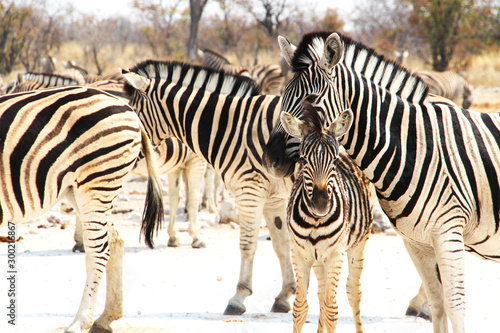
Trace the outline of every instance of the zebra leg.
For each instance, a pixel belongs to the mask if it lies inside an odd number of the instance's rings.
[[[252,293],[253,262],[256,250],[264,203],[262,198],[263,194],[257,193],[255,195],[249,196],[248,194],[236,195],[236,202],[239,214],[240,228],[240,246],[241,258],[240,273],[235,295],[229,301],[224,313],[226,315],[240,315],[244,313],[246,309],[243,303],[246,297],[250,296]]]
[[[293,265],[295,269],[295,274],[297,281],[296,295],[293,307],[293,333],[300,333],[306,320],[308,312],[307,292],[309,284],[310,273],[314,260],[301,252],[297,245],[292,251]]]
[[[168,245],[170,247],[175,247],[179,246],[179,240],[176,235],[175,223],[177,211],[179,203],[179,191],[181,176],[181,168],[168,174],[169,194],[169,206],[170,212],[169,217],[168,232],[169,236]]]
[[[295,293],[296,287],[290,253],[290,239],[288,227],[286,224],[286,200],[277,198],[268,199],[264,207],[264,216],[271,238],[274,250],[279,260],[280,264],[283,282],[281,292],[275,299],[271,312],[278,312],[285,313],[290,311],[291,307],[289,303],[289,298]]]
[[[75,244],[72,250],[74,252],[84,252],[83,235],[82,227],[82,223],[78,217],[79,216],[76,217],[75,230],[74,236]]]
[[[425,292],[423,284],[421,284],[418,294],[410,301],[406,313],[407,316],[411,316],[420,317],[425,319],[429,321],[432,321],[431,313],[427,302],[427,298]]]
[[[206,163],[204,160],[200,160],[201,164],[196,161],[196,163],[192,162],[185,171],[186,181],[188,189],[188,203],[189,201],[188,210],[189,228],[188,230],[189,234],[193,239],[191,246],[194,248],[203,248],[207,246],[199,237],[199,227],[197,217],[200,199],[201,186],[206,169]]]
[[[120,319],[123,315],[123,284],[122,273],[124,249],[124,242],[112,224],[108,224],[109,236],[109,243],[110,255],[109,260],[106,266],[106,301],[104,310],[102,314],[94,323],[89,333],[97,333],[112,332],[110,325],[113,321]]]
[[[325,315],[323,314],[324,308],[322,305],[325,301],[325,285],[326,281],[325,276],[324,266],[323,262],[315,261],[313,267],[318,283],[318,287],[317,294],[320,306],[320,315],[318,321],[318,328],[317,333],[324,333],[326,329],[324,321]]]
[[[203,194],[202,205],[208,208],[208,211],[213,214],[217,214],[217,189],[215,185],[215,179],[218,175],[216,173],[214,169],[211,165],[208,165],[204,176],[205,186]]]
[[[443,287],[441,283],[441,278],[440,273],[435,256],[433,248],[429,246],[417,245],[404,238],[404,244],[422,280],[425,292],[427,296],[432,315],[434,332],[437,333],[448,333],[448,323],[443,301]]]
[[[332,255],[326,260],[323,263],[325,274],[324,300],[320,305],[320,322],[324,323],[327,332],[335,332],[336,327],[338,320],[338,307],[336,298],[337,294],[337,288],[343,260],[343,256],[342,253],[332,253]]]
[[[367,240],[366,238],[358,244],[347,251],[349,273],[346,288],[348,300],[351,307],[355,324],[356,332],[359,333],[363,332],[360,310],[361,294],[362,296],[360,279],[364,263],[364,248]]]
[[[78,333],[91,327],[93,320],[93,313],[100,282],[103,272],[104,266],[105,268],[109,258],[109,245],[108,226],[105,219],[82,219],[82,223],[85,251],[85,257],[87,277],[83,294],[77,314],[72,324],[66,328],[65,333]]]

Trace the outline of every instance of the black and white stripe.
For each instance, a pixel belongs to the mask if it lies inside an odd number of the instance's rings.
[[[500,116],[496,114],[482,114],[454,107],[449,104],[429,102],[428,89],[421,79],[363,45],[344,36],[328,33],[307,34],[294,52],[285,38],[280,38],[280,45],[295,72],[283,95],[283,110],[296,116],[301,112],[298,106],[305,98],[312,101],[326,110],[327,123],[331,123],[343,109],[350,108],[354,114],[354,123],[350,131],[339,140],[358,166],[375,185],[382,207],[403,239],[422,279],[432,312],[434,332],[447,332],[447,315],[455,332],[463,332],[465,311],[464,272],[464,249],[485,258],[500,262]],[[287,137],[278,123],[267,145],[264,160],[269,171],[276,176],[286,174],[294,160],[294,156],[286,156]]]
[[[281,121],[285,129],[290,135],[300,138],[300,158],[296,173],[296,180],[288,203],[287,220],[290,231],[292,247],[292,257],[297,279],[297,291],[293,310],[294,332],[300,332],[307,316],[307,292],[311,267],[313,267],[318,281],[318,294],[320,306],[320,314],[318,331],[334,332],[338,320],[337,289],[344,253],[348,254],[349,276],[347,282],[347,293],[354,317],[357,332],[362,332],[360,309],[361,294],[360,279],[364,259],[363,251],[371,229],[373,218],[371,206],[369,181],[341,148],[336,138],[344,134],[351,125],[352,113],[348,110],[326,129],[323,129],[323,123],[314,107],[305,101],[302,121],[284,112]]]
[[[99,90],[81,87],[63,87],[9,95],[0,98],[0,224],[26,221],[41,215],[65,197],[75,210],[78,220],[83,224],[83,234],[86,252],[87,280],[79,310],[73,323],[67,328],[65,332],[80,332],[91,327],[93,319],[93,312],[100,280],[105,268],[108,277],[106,305],[103,315],[93,324],[97,328],[109,328],[109,324],[122,316],[122,302],[121,259],[123,252],[123,242],[114,228],[110,216],[112,206],[127,176],[132,169],[142,148],[148,161],[149,179],[148,193],[143,224],[147,244],[152,245],[151,236],[164,216],[159,181],[156,174],[147,137],[134,110],[125,103]]]
[[[255,83],[248,78],[231,76],[224,73],[186,64],[150,61],[138,65],[123,75],[130,84],[128,89],[132,96],[130,103],[136,109],[155,145],[167,137],[175,136],[198,155],[204,157],[222,177],[227,190],[235,195],[239,214],[241,262],[240,277],[235,295],[230,301],[225,313],[230,314],[241,314],[246,310],[243,304],[244,299],[252,293],[252,267],[258,239],[258,233],[262,217],[266,220],[276,252],[280,261],[283,278],[283,289],[276,299],[272,311],[290,311],[288,300],[295,290],[295,286],[290,255],[290,244],[288,230],[284,225],[286,216],[286,200],[291,189],[291,180],[270,178],[262,167],[261,160],[262,149],[279,114],[280,97],[262,95],[243,97],[245,91],[256,91]]]

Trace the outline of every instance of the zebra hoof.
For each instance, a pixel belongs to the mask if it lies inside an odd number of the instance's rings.
[[[288,313],[291,309],[290,305],[287,303],[279,303],[275,302],[272,307],[271,310],[271,312],[276,313]]]
[[[103,327],[94,323],[88,333],[110,333],[113,331],[111,327],[108,325],[107,327]]]
[[[432,322],[432,318],[431,315],[430,315],[423,311],[419,312],[416,316],[417,317],[425,319],[427,321]]]
[[[79,252],[84,253],[85,251],[84,246],[83,244],[75,243],[75,244],[72,249],[72,252]]]
[[[240,315],[246,312],[246,309],[244,305],[242,304],[233,304],[229,303],[226,308],[224,312],[224,315]]]
[[[417,309],[411,306],[410,305],[407,309],[407,310],[405,314],[406,316],[410,316],[417,317],[419,313],[419,311],[417,311]]]
[[[168,247],[177,247],[179,246],[179,242],[178,238],[170,237],[168,241]]]
[[[191,243],[192,248],[206,248],[206,244],[201,240],[197,239],[198,240],[193,240],[192,245]]]

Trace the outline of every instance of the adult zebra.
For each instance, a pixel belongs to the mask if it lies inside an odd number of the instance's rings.
[[[369,181],[354,164],[347,154],[341,154],[341,148],[336,138],[344,134],[352,124],[352,112],[346,109],[325,131],[321,116],[311,104],[304,102],[302,121],[286,113],[281,114],[281,122],[287,133],[300,139],[300,163],[295,173],[296,178],[287,209],[287,220],[292,243],[292,257],[297,279],[297,291],[293,309],[294,332],[300,332],[307,316],[307,292],[311,267],[313,267],[318,281],[318,297],[320,301],[320,312],[318,332],[334,332],[338,321],[337,288],[344,255],[347,251],[349,270],[347,282],[347,294],[355,322],[356,332],[363,332],[360,311],[361,292],[360,281],[364,258],[364,248],[369,236],[373,218],[370,199],[371,189]]]
[[[467,109],[471,106],[473,98],[471,87],[461,75],[452,71],[446,71],[442,72],[421,70],[414,71],[414,73],[423,79],[423,80],[429,87],[429,92],[446,98],[456,102],[461,101],[463,108]]]
[[[286,312],[290,310],[288,299],[295,291],[296,286],[291,263],[289,234],[285,225],[286,211],[286,202],[292,186],[290,179],[270,179],[261,164],[262,148],[278,116],[280,97],[262,95],[242,97],[238,91],[255,90],[255,83],[248,78],[232,76],[222,72],[180,63],[147,61],[137,65],[129,71],[123,71],[123,75],[129,83],[128,89],[132,97],[130,103],[137,111],[153,143],[157,144],[168,137],[174,136],[180,140],[198,155],[204,157],[222,177],[227,190],[235,195],[239,214],[241,263],[240,274],[235,295],[230,299],[225,314],[240,314],[247,311],[243,303],[246,297],[252,294],[252,280],[253,260],[256,250],[260,225],[263,215],[267,223],[274,249],[280,262],[283,280],[282,290],[275,300],[272,311],[277,312]],[[231,94],[218,93],[224,86]]]
[[[142,224],[142,229],[147,244],[152,246],[151,237],[163,215],[161,189],[152,157],[148,139],[136,114],[130,106],[110,95],[95,89],[80,87],[64,87],[9,95],[0,98],[0,224],[22,222],[40,216],[64,197],[70,202],[83,226],[83,236],[85,241],[87,278],[85,287],[78,312],[72,324],[66,328],[65,332],[80,332],[89,328],[93,321],[93,312],[101,276],[106,268],[107,285],[105,310],[92,326],[95,331],[111,333],[110,323],[122,317],[122,270],[123,242],[113,226],[110,215],[113,204],[127,176],[132,169],[142,148],[148,162],[149,175],[147,200]]]
[[[421,79],[363,45],[336,33],[321,32],[305,35],[295,53],[283,37],[278,38],[282,51],[295,73],[284,92],[282,109],[296,116],[300,113],[299,104],[305,99],[312,101],[326,110],[326,123],[331,123],[343,109],[350,108],[354,113],[354,123],[351,129],[340,141],[355,162],[375,185],[381,205],[400,235],[422,279],[431,310],[435,333],[448,331],[447,315],[450,319],[454,332],[464,332],[465,305],[464,278],[464,249],[483,258],[500,261],[500,175],[500,116],[496,114],[481,114],[439,103],[429,102],[427,96],[428,89]],[[262,159],[269,172],[277,176],[288,175],[293,167],[293,156],[287,155],[287,135],[278,123],[272,133]]]

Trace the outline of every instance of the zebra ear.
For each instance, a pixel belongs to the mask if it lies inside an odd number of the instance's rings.
[[[137,90],[144,92],[145,92],[150,83],[151,80],[147,78],[133,72],[127,71],[129,70],[120,69],[122,75],[127,82],[133,87]]]
[[[301,139],[303,139],[307,133],[307,128],[305,124],[299,119],[284,111],[281,115],[281,123],[287,133],[293,137]]]
[[[291,66],[293,55],[295,51],[296,47],[292,44],[284,37],[282,36],[278,36],[278,41],[281,51],[283,57],[287,63]]]
[[[326,40],[325,39],[324,53],[320,60],[319,65],[326,70],[330,70],[339,63],[342,57],[343,53],[343,45],[339,35],[337,33],[333,33],[328,36]]]
[[[343,135],[349,130],[352,125],[354,116],[353,117],[353,112],[349,109],[345,109],[339,116],[327,129],[327,132],[331,134],[333,136],[337,138]]]

